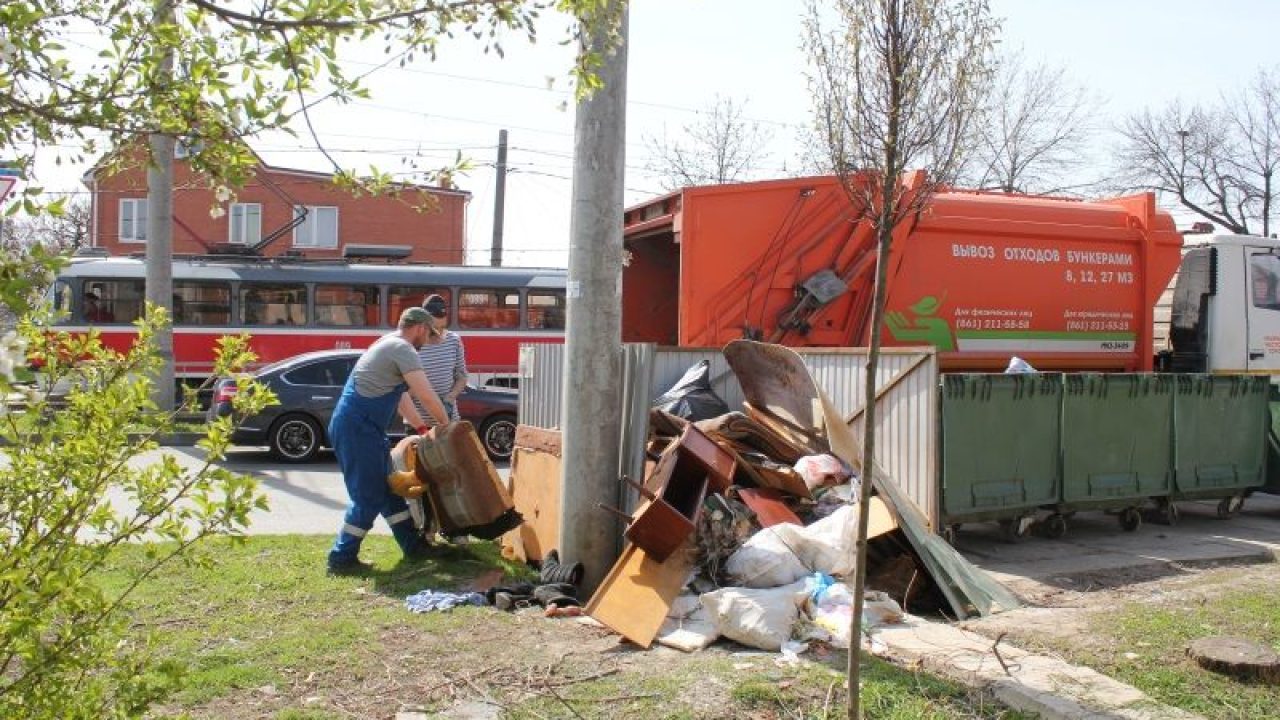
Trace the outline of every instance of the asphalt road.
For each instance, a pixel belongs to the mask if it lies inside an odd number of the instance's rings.
[[[278,463],[265,449],[239,448],[231,450],[222,465],[235,472],[252,475],[260,479],[262,491],[268,495],[269,511],[252,513],[249,534],[325,534],[336,532],[347,504],[347,497],[343,482],[332,453],[322,453],[318,462],[303,464]],[[162,454],[173,456],[185,467],[200,467],[204,461],[204,453],[196,447],[169,447],[139,456],[135,462],[141,465],[152,463]],[[381,520],[375,523],[375,532],[386,533],[387,529]],[[499,473],[505,479],[507,475],[507,466],[499,465]]]

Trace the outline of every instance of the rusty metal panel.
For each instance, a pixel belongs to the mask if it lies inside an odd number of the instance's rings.
[[[519,393],[518,420],[520,424],[549,429],[562,428],[560,413],[562,400],[562,372],[564,361],[564,345],[548,343],[521,344],[519,352]]]

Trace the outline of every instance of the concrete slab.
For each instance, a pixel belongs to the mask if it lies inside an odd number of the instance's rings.
[[[1175,527],[1146,522],[1135,532],[1122,532],[1115,517],[1099,512],[1082,512],[1071,518],[1066,536],[1054,541],[1033,535],[1015,544],[1002,541],[995,523],[976,523],[962,527],[955,546],[973,563],[1007,584],[1028,580],[1054,585],[1054,579],[1112,570],[1236,561],[1271,561],[1280,556],[1280,497],[1257,493],[1246,500],[1244,507],[1234,518],[1217,518],[1217,501],[1187,501],[1178,503],[1182,518]]]
[[[1057,658],[1033,654],[1002,644],[996,652],[990,639],[951,625],[931,622],[909,615],[903,623],[878,627],[871,632],[873,653],[908,667],[919,667],[969,686],[988,689],[1002,702],[1015,709],[1035,713],[1043,720],[1100,720],[1104,718],[1135,720],[1193,720],[1201,716],[1158,703],[1137,689],[1085,667],[1073,665]]]

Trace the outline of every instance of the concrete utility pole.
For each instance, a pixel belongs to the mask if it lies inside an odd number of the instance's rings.
[[[499,132],[498,152],[496,168],[496,182],[492,241],[491,252],[491,265],[497,267],[502,265],[505,197],[505,189],[507,170],[507,130],[502,128]]]
[[[145,296],[148,302],[172,312],[172,216],[173,172],[175,141],[172,135],[153,133],[149,136],[151,161],[148,167],[148,218],[147,231]],[[164,364],[155,378],[153,399],[159,409],[165,411],[173,410],[175,398],[175,382],[172,327],[165,327],[156,336],[157,351]],[[174,19],[172,0],[156,0],[156,25],[172,23]],[[160,82],[166,84],[173,80],[174,54],[169,49],[160,60],[159,75]]]
[[[562,512],[560,526],[562,561],[585,564],[584,591],[594,591],[615,560],[620,527],[612,514],[598,508],[598,504],[616,505],[619,485],[618,460],[621,428],[620,381],[622,376],[621,309],[622,234],[627,40],[626,7],[621,10],[620,44],[610,55],[607,47],[608,27],[584,28],[583,36],[591,51],[605,57],[598,73],[604,86],[577,105],[569,265],[566,287],[568,302],[561,427],[563,436]]]

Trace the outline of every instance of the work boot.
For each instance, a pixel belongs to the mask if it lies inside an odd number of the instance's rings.
[[[508,592],[501,591],[494,593],[494,599],[493,603],[495,608],[505,611],[512,611],[519,608],[528,606],[532,599],[530,595],[515,594]]]
[[[420,541],[409,549],[404,552],[404,560],[411,562],[418,562],[436,558],[440,554],[438,548],[425,541]]]
[[[348,576],[365,575],[371,573],[374,569],[372,564],[357,559],[343,561],[336,561],[330,560],[327,564],[327,574],[333,576]]]
[[[575,586],[580,586],[585,569],[581,563],[576,563],[572,565],[565,565],[560,562],[558,551],[553,549],[546,552],[540,567],[540,580],[542,584],[553,583],[569,583]]]

